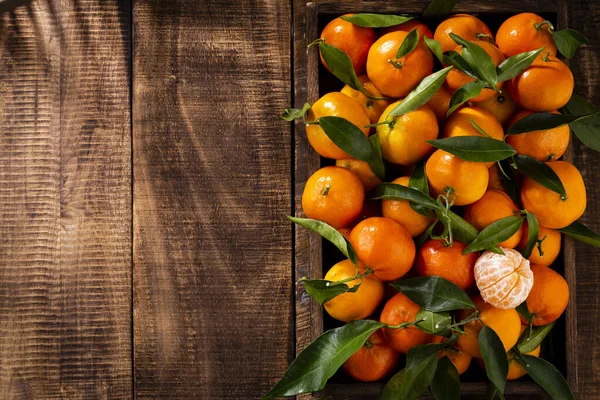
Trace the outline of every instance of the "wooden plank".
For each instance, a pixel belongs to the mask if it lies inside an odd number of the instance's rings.
[[[113,398],[131,398],[131,241],[130,126],[128,73],[129,14],[128,2],[82,0],[36,1],[0,15],[0,86],[2,102],[0,121],[0,398],[52,399]]]
[[[577,359],[578,373],[575,377],[580,398],[592,399],[600,397],[600,330],[596,322],[600,308],[597,285],[600,280],[600,250],[596,248],[567,239],[565,243],[565,259],[570,259],[576,267],[566,279],[577,284],[569,286],[576,292],[577,306],[576,311],[571,304],[567,310],[567,315],[577,315],[576,341],[566,342],[572,351],[568,353],[567,361],[573,362],[572,357]],[[576,84],[575,91],[589,100],[597,106],[600,106],[600,79],[598,75],[598,65],[600,65],[600,34],[596,28],[600,15],[600,3],[576,0],[559,2],[563,8],[562,18],[564,26],[577,30],[587,37],[589,44],[579,49],[574,59],[568,63],[574,75]],[[579,168],[586,183],[588,208],[581,221],[597,232],[600,231],[600,188],[596,182],[600,182],[600,174],[596,167],[600,161],[600,155],[583,145],[575,138],[572,142],[571,151],[574,164]]]
[[[292,269],[292,227],[284,217],[292,212],[292,181],[291,126],[276,116],[291,103],[290,5],[284,2],[264,1],[207,2],[154,0],[134,2],[134,307],[135,375],[136,397],[146,399],[226,399],[259,398],[279,379],[293,358],[294,342]]]

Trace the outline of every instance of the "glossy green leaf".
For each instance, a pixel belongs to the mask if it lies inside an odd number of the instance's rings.
[[[520,155],[514,156],[516,168],[521,173],[535,181],[541,185],[559,194],[563,200],[568,198],[564,187],[557,174],[545,163],[528,156]]]
[[[474,128],[484,137],[491,138],[491,136],[480,126],[476,123],[473,119],[469,118],[469,121]]]
[[[470,309],[475,307],[468,295],[464,291],[454,284],[440,277],[434,276],[424,276],[394,281],[391,285],[421,307],[434,312],[440,312],[464,309]]]
[[[419,31],[415,28],[409,32],[401,44],[398,50],[396,55],[396,59],[399,59],[408,55],[415,50],[419,42]]]
[[[593,115],[580,115],[576,116],[568,115],[554,114],[545,112],[531,114],[519,120],[508,129],[506,134],[511,135],[534,131],[551,129],[580,120],[588,118]]]
[[[578,48],[582,45],[588,43],[587,39],[577,31],[570,29],[563,29],[565,30],[556,31],[552,32],[553,39],[560,53],[569,59],[573,58]]]
[[[567,382],[557,369],[547,361],[540,358],[528,355],[523,355],[525,363],[521,363],[532,379],[537,383],[550,395],[552,399],[559,400],[574,400],[575,398]]]
[[[537,242],[539,233],[539,223],[537,217],[533,214],[527,211],[526,218],[528,226],[528,233],[527,244],[521,252],[524,258],[529,258]]]
[[[460,378],[457,369],[447,356],[438,360],[438,364],[432,382],[431,380],[430,389],[435,400],[460,400],[461,396],[460,385]]]
[[[383,161],[380,141],[377,133],[376,133],[368,138],[371,146],[372,152],[371,158],[367,161],[373,173],[381,180],[385,180],[385,166]]]
[[[360,284],[355,285],[351,288],[345,284],[335,284],[335,282],[319,279],[311,280],[304,278],[302,280],[306,292],[320,304],[323,304],[340,295],[349,292],[356,292],[360,286]]]
[[[424,17],[431,17],[444,15],[450,13],[453,9],[456,3],[456,0],[432,0],[426,9],[423,14]]]
[[[416,346],[410,349],[407,358],[407,366],[402,370],[391,378],[383,388],[380,399],[383,400],[396,400],[400,399],[407,400],[414,400],[419,398],[427,389],[432,380],[436,370],[438,361],[437,352],[444,346],[430,344],[426,345]]]
[[[504,394],[504,388],[508,371],[508,361],[506,352],[502,342],[494,330],[487,326],[483,326],[478,337],[480,351],[486,367],[487,376],[491,383],[493,384],[500,394]]]
[[[429,240],[431,236],[431,234],[434,230],[438,222],[439,221],[435,221],[420,235],[415,240],[415,246],[416,244],[417,249],[423,246],[427,240]]]
[[[468,222],[460,216],[452,211],[449,211],[448,215],[450,222],[452,226],[454,238],[463,243],[469,243],[473,241],[480,232]]]
[[[523,353],[527,353],[531,352],[537,348],[541,344],[544,339],[550,332],[554,326],[556,322],[553,322],[547,325],[533,327],[533,330],[526,329],[521,336],[517,344],[518,350]]]
[[[515,215],[503,218],[489,225],[481,231],[478,235],[467,247],[463,252],[464,255],[475,251],[487,250],[507,240],[515,234],[520,228],[523,222],[523,217]]]
[[[406,97],[402,102],[393,108],[388,115],[388,118],[400,116],[415,110],[428,102],[443,84],[448,74],[452,67],[447,67],[428,76],[421,81]]]
[[[475,43],[464,39],[454,33],[450,33],[449,36],[459,45],[463,46],[461,54],[462,58],[466,61],[481,81],[488,83],[492,88],[498,83],[498,78],[496,72],[496,68],[491,58],[484,49]]]
[[[373,189],[371,199],[394,200],[407,200],[431,209],[435,209],[439,206],[437,202],[427,195],[419,190],[401,185],[388,183],[384,183],[377,186]]]
[[[600,235],[594,232],[589,228],[580,222],[576,221],[565,227],[558,230],[567,235],[572,237],[577,240],[595,247],[600,247]]]
[[[361,83],[358,79],[353,67],[352,61],[346,53],[334,46],[320,41],[319,45],[320,53],[329,69],[333,75],[352,88],[360,91],[364,94],[370,96],[366,91]]]
[[[527,321],[528,321],[530,324],[533,319],[533,317],[529,311],[527,305],[525,301],[517,307],[516,308],[517,312]]]
[[[321,221],[305,218],[300,218],[288,216],[289,220],[303,227],[319,234],[334,245],[349,259],[356,265],[358,261],[355,251],[349,241],[339,232],[331,226]]]
[[[360,13],[349,16],[342,16],[341,19],[352,23],[355,25],[363,27],[380,28],[388,27],[402,24],[411,20],[415,17],[404,15],[373,14],[371,13]]]
[[[436,335],[445,336],[451,333],[451,331],[448,327],[452,322],[452,318],[448,312],[444,312],[436,313],[425,309],[421,309],[416,316],[416,321],[423,320],[415,325],[416,327],[428,333]]]
[[[284,396],[290,396],[302,393],[309,393],[323,389],[327,381],[351,355],[355,353],[366,341],[372,333],[384,326],[381,322],[370,320],[357,320],[349,323],[341,327],[327,331],[306,347],[291,364],[280,381],[264,396],[263,400]]]
[[[520,198],[520,188],[516,178],[515,170],[511,166],[509,160],[503,160],[498,162],[498,167],[500,170],[500,177],[505,189],[507,193],[511,198],[515,204],[519,205],[521,201]]]
[[[437,40],[428,38],[429,37],[425,36],[423,38],[425,43],[427,46],[432,52],[435,57],[443,64],[443,54],[442,50],[441,45]]]
[[[545,48],[540,48],[540,49],[522,53],[510,57],[506,59],[496,68],[498,82],[505,81],[514,78],[530,66],[544,49]]]
[[[460,71],[475,79],[480,79],[476,73],[473,69],[464,59],[461,54],[454,50],[450,50],[443,53],[442,59],[442,64],[454,67]]]
[[[493,162],[505,159],[517,153],[516,150],[508,144],[502,141],[487,137],[473,136],[456,136],[442,139],[427,141],[431,145],[454,155],[464,160],[474,162]]]
[[[581,142],[590,148],[596,151],[600,151],[600,116],[596,107],[581,96],[573,94],[570,100],[561,110],[565,115],[584,115],[595,114],[593,116],[570,123],[570,127],[573,132]]]
[[[372,159],[373,153],[371,145],[368,138],[366,137],[361,129],[349,121],[343,118],[335,116],[326,116],[319,118],[319,124],[327,136],[340,148],[351,156],[357,159],[368,162]]]
[[[449,109],[447,113],[447,117],[451,115],[452,113],[466,102],[478,96],[484,88],[485,84],[480,81],[476,81],[474,82],[470,82],[455,91],[451,98]]]
[[[422,192],[429,196],[429,187],[425,173],[425,163],[424,161],[417,164],[413,172],[410,177],[409,182],[409,186]],[[430,209],[421,205],[411,202],[410,205],[413,210],[425,216],[430,216],[431,214]]]
[[[305,103],[302,109],[291,108],[284,110],[284,111],[280,116],[281,119],[288,121],[292,121],[296,119],[303,118],[308,110],[309,110],[311,106],[309,103]]]

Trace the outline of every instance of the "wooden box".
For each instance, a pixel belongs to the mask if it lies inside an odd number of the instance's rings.
[[[321,306],[307,295],[300,281],[301,277],[322,278],[325,270],[341,259],[336,250],[318,236],[302,228],[295,227],[295,239],[296,323],[296,352],[298,353],[325,330],[342,324],[328,317]],[[574,350],[576,341],[576,307],[574,245],[572,238],[564,237],[561,255],[553,267],[564,275],[568,282],[571,292],[570,302],[565,313],[558,322],[551,336],[546,339],[542,355],[551,361],[563,373],[573,390],[577,392],[577,361]],[[401,2],[395,1],[320,2],[307,4],[304,45],[318,38],[323,27],[333,18],[350,13],[422,14],[429,1],[406,0]],[[503,0],[501,1],[473,2],[458,1],[452,13],[466,13],[478,15],[495,32],[502,21],[511,15],[528,11],[537,13],[553,22],[558,30],[566,27],[566,3],[562,2],[523,0]],[[302,48],[296,51],[295,63],[296,85],[294,103],[299,109],[304,102],[312,103],[325,93],[335,90],[341,90],[342,84],[321,66],[317,46],[307,50],[306,55],[302,54]],[[304,216],[301,209],[301,197],[306,179],[321,166],[331,165],[331,160],[323,160],[308,144],[302,124],[298,123],[295,130],[295,215]],[[352,381],[339,372],[329,382],[324,391],[314,394],[314,398],[351,399],[377,398],[384,383],[365,384]],[[485,395],[488,385],[483,372],[477,372],[478,367],[473,365],[461,378],[463,398],[480,398]],[[520,395],[545,399],[544,391],[527,376],[517,381],[507,382],[505,395]],[[571,160],[570,148],[562,159]],[[428,393],[423,398],[432,398]]]

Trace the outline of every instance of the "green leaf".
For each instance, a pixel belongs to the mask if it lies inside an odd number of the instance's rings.
[[[419,42],[419,34],[417,28],[415,28],[409,32],[403,41],[398,50],[396,55],[396,59],[399,59],[408,55],[415,50]]]
[[[318,118],[319,124],[328,137],[339,147],[351,156],[360,160],[368,162],[373,158],[373,151],[370,142],[361,129],[349,121],[343,118],[334,116],[326,116]]]
[[[469,118],[469,121],[474,128],[484,137],[492,138],[491,137],[481,126],[479,126],[473,119]]]
[[[346,53],[332,45],[320,41],[319,45],[320,53],[329,69],[333,74],[345,84],[358,91],[368,96],[370,96],[366,91],[355,73],[352,62]]]
[[[583,144],[596,151],[600,151],[600,115],[598,115],[598,109],[584,98],[578,95],[573,94],[570,100],[561,110],[565,115],[569,115],[596,114],[590,117],[570,123],[570,127],[573,132]]]
[[[519,120],[508,129],[506,134],[511,135],[540,130],[545,130],[554,128],[590,117],[595,114],[581,115],[574,116],[570,115],[554,114],[545,112],[531,114]]]
[[[369,140],[372,151],[372,156],[368,162],[371,169],[374,174],[381,180],[385,180],[385,167],[383,162],[381,146],[377,132],[375,134],[369,137]]]
[[[425,36],[423,38],[425,43],[427,46],[432,52],[437,59],[443,64],[443,54],[442,50],[441,45],[437,40],[428,38],[429,37]]]
[[[300,218],[288,216],[289,220],[303,227],[319,234],[334,245],[349,259],[357,266],[358,260],[355,252],[349,241],[339,232],[336,229],[325,223],[317,220],[305,218]]]
[[[573,58],[578,48],[582,45],[588,43],[587,39],[577,31],[570,29],[563,29],[565,30],[556,31],[552,32],[553,39],[560,53],[569,59]]]
[[[494,330],[487,326],[483,326],[478,336],[479,342],[479,346],[486,368],[487,377],[499,392],[503,396],[506,379],[508,372],[508,361],[506,352],[502,342]]]
[[[434,209],[438,208],[438,203],[427,195],[419,190],[401,185],[388,183],[384,183],[377,186],[373,189],[371,199],[396,200],[407,200],[428,208]]]
[[[447,113],[447,117],[451,115],[456,109],[466,102],[478,96],[484,88],[485,84],[480,81],[473,81],[475,82],[470,82],[455,91],[451,98],[449,109]]]
[[[537,242],[539,233],[539,223],[537,217],[533,214],[527,211],[526,218],[528,226],[528,235],[527,244],[521,253],[524,258],[529,258]]]
[[[444,336],[452,332],[450,330],[448,327],[452,322],[452,318],[448,312],[436,313],[425,309],[421,309],[416,316],[416,321],[424,320],[416,324],[416,327],[428,333],[436,335]]]
[[[444,346],[428,344],[430,345],[416,346],[410,349],[407,358],[407,364],[406,368],[402,370],[391,378],[383,388],[380,399],[383,400],[395,400],[399,399],[408,400],[413,400],[419,398],[426,390],[434,376],[438,363],[437,352]]]
[[[523,217],[516,215],[500,219],[489,225],[481,231],[478,235],[467,247],[463,252],[464,255],[475,251],[487,250],[507,240],[515,234],[520,228],[523,222]]]
[[[442,64],[452,66],[471,77],[478,80],[478,76],[472,68],[457,51],[451,50],[445,52],[442,57]]]
[[[452,227],[454,238],[463,243],[470,243],[476,238],[479,233],[479,231],[468,222],[460,216],[452,211],[449,211],[448,216]]]
[[[288,121],[292,121],[296,119],[303,118],[308,110],[309,110],[311,106],[309,103],[305,103],[302,109],[291,108],[284,110],[284,111],[280,116],[281,119]]]
[[[533,315],[529,312],[527,305],[525,301],[517,307],[516,308],[517,312],[527,321],[531,323],[533,319]]]
[[[360,286],[360,283],[350,288],[345,284],[336,284],[334,282],[320,279],[310,280],[303,278],[302,280],[306,292],[320,304],[323,304],[342,294],[349,292],[356,292]],[[331,284],[335,284],[332,287]]]
[[[440,88],[443,84],[447,75],[452,67],[447,67],[424,78],[400,103],[392,109],[388,115],[388,118],[400,116],[406,114],[415,110],[427,103]]]
[[[349,16],[342,16],[341,19],[352,23],[355,25],[363,27],[379,28],[388,27],[405,23],[415,18],[414,17],[405,15],[396,15],[378,14],[364,13],[360,13]]]
[[[594,232],[589,228],[580,222],[576,221],[565,227],[558,230],[567,235],[572,237],[577,240],[595,247],[600,247],[600,235]]]
[[[497,163],[500,170],[500,177],[505,189],[506,189],[507,193],[516,204],[520,204],[520,189],[516,177],[514,169],[510,165],[509,160],[503,160]]]
[[[491,87],[495,87],[498,81],[498,78],[496,72],[496,68],[491,58],[483,48],[473,42],[468,41],[453,33],[448,34],[458,45],[463,45],[461,54],[462,58],[466,61],[481,81],[488,83]]]
[[[429,240],[430,236],[438,222],[439,221],[435,221],[416,239],[415,240],[415,244],[417,248],[417,249],[423,246],[426,241]]]
[[[517,170],[541,185],[559,194],[563,200],[568,198],[564,187],[557,174],[545,163],[528,156],[520,155],[514,156],[516,168]]]
[[[531,332],[527,328],[523,333],[520,338],[517,344],[518,350],[523,353],[527,353],[531,352],[537,348],[541,344],[544,339],[550,332],[554,326],[556,322],[553,322],[547,325],[534,327]]]
[[[428,195],[429,195],[429,188],[425,171],[425,162],[423,161],[416,165],[414,170],[409,180],[409,187],[416,189]],[[430,216],[431,214],[429,209],[420,205],[411,202],[410,205],[413,210],[420,214],[426,216]]]
[[[522,53],[513,56],[506,59],[496,68],[498,82],[506,81],[515,77],[529,67],[538,56],[545,48],[540,48],[540,49]]]
[[[441,312],[454,310],[475,308],[474,304],[466,293],[456,285],[440,277],[430,276],[419,277],[394,281],[391,285],[421,307],[434,312]]]
[[[550,395],[552,399],[561,400],[574,400],[575,398],[567,382],[557,369],[550,363],[540,358],[528,355],[523,355],[525,363],[522,363],[524,368],[533,380],[537,383]]]
[[[377,321],[369,320],[357,320],[349,323],[341,327],[327,331],[306,347],[291,364],[280,381],[264,396],[263,400],[284,396],[291,396],[296,394],[313,392],[323,389],[327,381],[351,355],[355,353],[366,341],[371,334],[385,325]]]
[[[456,0],[432,0],[424,12],[422,16],[430,17],[442,15],[450,13],[456,4]]]
[[[460,400],[461,396],[460,387],[460,378],[457,369],[448,357],[439,358],[436,371],[430,386],[431,391],[435,400]]]
[[[473,136],[459,136],[427,141],[431,145],[454,155],[464,160],[474,162],[493,162],[505,159],[517,153],[516,150],[506,143],[502,141],[487,137]]]

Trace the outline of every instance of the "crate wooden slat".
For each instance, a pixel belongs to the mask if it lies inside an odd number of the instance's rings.
[[[322,254],[322,242],[318,236],[309,233],[303,229],[295,229],[296,325],[296,348],[297,354],[324,331],[322,306],[320,306],[307,295],[299,281],[304,276],[320,279],[323,275]],[[295,42],[310,43],[320,36],[319,23],[321,17],[330,18],[348,13],[371,12],[397,14],[421,14],[429,1],[411,1],[399,2],[395,1],[359,1],[353,2],[325,1],[307,4],[304,38],[298,39],[301,32],[296,33]],[[558,351],[566,353],[566,378],[576,393],[578,388],[577,359],[575,348],[577,341],[575,267],[575,245],[573,239],[563,236],[562,261],[564,265],[564,275],[568,282],[570,291],[570,301],[565,314],[565,348]],[[522,0],[509,0],[499,2],[459,1],[452,13],[491,14],[514,14],[527,11],[556,14],[557,29],[568,27],[568,3],[560,1]],[[310,48],[303,54],[299,54],[302,50],[296,52],[294,73],[303,75],[295,81],[303,83],[304,74],[306,78],[305,86],[296,84],[294,102],[296,107],[300,107],[306,101],[311,104],[319,98],[319,57],[317,48]],[[308,143],[301,123],[297,123],[295,131],[295,210],[297,216],[304,216],[301,209],[301,197],[304,185],[309,176],[321,166],[321,160]],[[353,384],[331,383],[322,392],[313,394],[315,398],[345,399],[377,398],[383,384]],[[506,394],[543,397],[544,391],[532,381],[507,382]],[[486,382],[466,382],[462,384],[463,395],[470,396],[485,395],[487,388]],[[571,162],[573,156],[571,145],[563,158]]]

